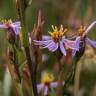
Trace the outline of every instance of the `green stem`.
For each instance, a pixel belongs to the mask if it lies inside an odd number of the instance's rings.
[[[23,44],[25,51],[26,57],[28,64],[28,66],[31,78],[31,82],[33,89],[34,96],[38,96],[37,91],[36,81],[34,77],[35,77],[34,71],[33,68],[34,70],[33,66],[30,53],[29,46],[29,41],[28,34],[26,28],[26,21],[25,17],[27,16],[25,16],[26,10],[26,0],[20,0],[20,2],[18,1],[20,5],[20,16],[21,24],[22,36],[23,40]]]

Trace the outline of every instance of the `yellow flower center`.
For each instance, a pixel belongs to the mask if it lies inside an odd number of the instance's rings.
[[[77,35],[81,36],[85,31],[86,30],[86,26],[80,26],[80,29],[79,27]]]
[[[46,84],[50,84],[54,79],[54,78],[53,74],[52,74],[45,72],[44,72],[41,77],[41,83]]]
[[[62,24],[60,27],[60,29],[59,29],[55,26],[52,25],[53,32],[49,32],[49,33],[54,40],[55,41],[57,42],[58,41],[63,37],[61,36],[65,36],[64,35],[67,30],[68,29],[64,29]]]
[[[12,20],[10,19],[8,20],[2,20],[3,24],[7,26],[8,27],[10,27],[11,23],[12,25]]]

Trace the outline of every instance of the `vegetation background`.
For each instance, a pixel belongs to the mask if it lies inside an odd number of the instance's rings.
[[[37,14],[39,9],[41,9],[43,14],[44,24],[44,34],[47,34],[48,30],[49,30],[51,25],[58,25],[62,24],[66,27],[73,28],[71,29],[77,28],[81,25],[85,25],[87,26],[92,22],[96,20],[96,0],[32,0],[32,3],[27,10],[26,14],[27,18],[26,19],[28,27],[28,31],[31,32],[35,22],[37,21]],[[96,54],[95,49],[89,46],[87,46],[84,55],[80,61],[77,67],[76,73],[77,77],[75,79],[75,89],[77,90],[73,91],[77,94],[78,91],[78,96],[96,96]],[[6,39],[6,33],[4,30],[0,30],[0,96],[11,96],[10,93],[11,91],[12,96],[14,95],[13,91],[10,77],[8,74],[7,69],[6,71],[5,56],[6,50],[8,46],[8,43]],[[18,20],[16,10],[15,4],[14,1],[16,0],[0,0],[0,17],[1,21],[4,19],[12,19],[13,21]],[[95,26],[89,34],[89,37],[95,40],[96,40],[96,29]],[[54,61],[54,57],[52,56],[47,52],[48,53],[48,57],[50,61],[51,62],[47,62],[48,64],[48,68],[46,69],[50,69]],[[72,91],[72,87],[68,88]],[[81,95],[84,94],[86,95]]]

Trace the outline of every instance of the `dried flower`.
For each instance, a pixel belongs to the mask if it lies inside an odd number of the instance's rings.
[[[80,38],[79,37],[74,41],[66,39],[65,37],[65,33],[67,30],[68,29],[63,29],[63,26],[61,25],[59,30],[56,26],[54,26],[52,25],[53,32],[50,32],[48,33],[52,36],[46,36],[48,35],[43,36],[43,40],[41,41],[34,40],[35,44],[35,45],[39,45],[43,47],[43,48],[47,48],[50,50],[48,51],[54,52],[59,48],[61,50],[62,54],[66,56],[66,49],[69,48],[73,50],[76,50],[76,52],[79,48],[79,42],[77,42],[81,40],[79,40]]]

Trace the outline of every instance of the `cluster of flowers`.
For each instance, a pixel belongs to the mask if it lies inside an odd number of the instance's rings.
[[[91,23],[88,28],[87,28],[80,26],[80,30],[79,28],[78,33],[75,40],[71,40],[67,38],[66,38],[65,34],[67,31],[67,29],[64,29],[62,25],[61,24],[60,28],[56,28],[58,27],[52,25],[52,27],[53,31],[48,33],[50,34],[50,36],[46,35],[42,36],[42,40],[40,41],[34,40],[34,44],[37,45],[42,46],[42,48],[47,48],[50,50],[48,51],[54,52],[59,49],[60,49],[61,53],[66,56],[67,55],[66,51],[68,48],[72,50],[72,54],[75,55],[76,51],[80,51],[79,50],[81,46],[80,47],[80,42],[82,41],[86,43],[91,45],[91,46],[96,48],[96,41],[94,41],[90,40],[87,36],[87,34],[90,30],[96,23],[96,21],[94,21],[93,23],[92,21],[92,25]],[[11,20],[5,20],[1,25],[0,23],[0,28],[10,30],[8,29],[13,29],[13,30],[15,34],[15,35],[19,35],[20,33],[20,27],[21,29],[20,22],[18,21],[13,23]],[[30,43],[31,43],[30,37],[29,39]]]
[[[67,31],[67,29],[64,29],[62,25],[61,24],[60,28],[56,28],[58,27],[52,25],[52,32],[49,32],[50,36],[46,35],[42,36],[42,40],[41,41],[35,40],[33,40],[35,45],[43,46],[41,47],[43,48],[48,48],[49,51],[54,52],[58,50],[60,50],[63,55],[65,56],[67,55],[67,51],[65,50],[70,49],[72,50],[72,53],[73,57],[78,50],[79,52],[79,49],[83,46],[80,46],[80,43],[83,42],[88,44],[95,48],[96,48],[96,41],[90,40],[87,35],[87,34],[96,23],[96,21],[92,22],[88,27],[89,28],[87,28],[80,26],[80,29],[79,29],[75,39],[76,40],[68,39],[65,34]],[[43,88],[44,90],[44,94],[46,95],[48,91],[49,86],[50,86],[54,88],[57,86],[57,82],[53,82],[53,78],[51,75],[50,79],[48,74],[45,74],[43,79],[42,80],[42,84],[38,84],[37,86],[38,90],[38,92],[42,90]],[[9,30],[12,29],[15,34],[15,35],[19,35],[20,33],[21,25],[20,27],[20,22],[18,21],[13,23],[11,20],[4,20],[6,21],[2,21],[4,22],[0,24],[0,28],[3,29]],[[31,41],[29,36],[29,41],[31,45]],[[44,79],[45,78],[47,79]]]

